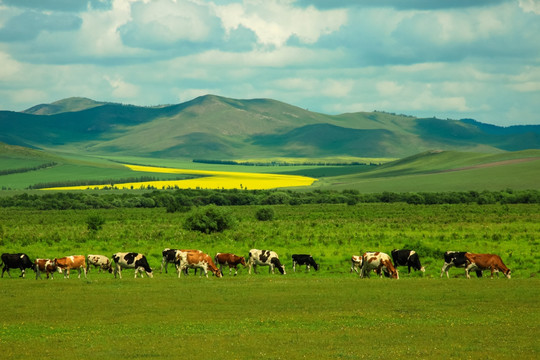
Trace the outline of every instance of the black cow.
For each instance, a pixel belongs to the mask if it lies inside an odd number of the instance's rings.
[[[139,271],[141,271],[141,277],[143,277],[143,271],[146,272],[147,276],[151,278],[153,277],[153,273],[147,261],[146,257],[142,254],[131,252],[127,253],[123,252],[119,252],[112,255],[113,260],[116,264],[114,271],[114,275],[116,279],[117,272],[122,279],[121,270],[123,268],[131,268],[135,269],[135,279]]]
[[[426,269],[421,265],[418,254],[414,250],[404,249],[394,249],[391,253],[392,259],[395,267],[402,266],[408,266],[408,273],[410,273],[412,267],[416,271],[420,271],[424,273]]]
[[[471,263],[468,260],[465,256],[466,252],[446,251],[444,254],[444,260],[445,262],[442,268],[440,277],[442,278],[445,271],[448,279],[449,277],[448,269],[452,267],[465,268]],[[476,270],[477,277],[482,277],[482,270]]]
[[[306,265],[307,267],[307,271],[310,271],[310,266],[314,266],[313,267],[317,272],[319,268],[319,266],[312,257],[311,255],[305,254],[294,254],[292,255],[293,265],[293,271],[295,272],[296,265]]]
[[[176,249],[172,249],[166,248],[162,251],[162,260],[160,273],[162,273],[163,269],[164,268],[165,268],[165,272],[168,273],[167,267],[169,263],[173,263],[177,266],[179,265],[179,261],[177,259],[177,253],[180,251]]]
[[[3,265],[2,273],[1,278],[7,270],[8,275],[11,277],[9,270],[11,268],[18,268],[22,271],[20,277],[25,277],[25,269],[29,268],[35,270],[34,264],[26,254],[22,253],[11,254],[7,253],[3,253],[1,256],[1,261]]]

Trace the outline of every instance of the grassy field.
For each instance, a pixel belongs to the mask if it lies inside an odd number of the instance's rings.
[[[0,341],[2,356],[7,359],[48,358],[64,357],[67,353],[72,358],[164,358],[299,359],[306,358],[329,359],[386,359],[390,358],[453,359],[537,359],[540,351],[538,342],[540,281],[536,279],[518,280],[407,279],[396,281],[385,279],[362,280],[355,276],[329,277],[323,273],[311,274],[265,275],[212,278],[162,276],[134,280],[126,271],[124,279],[112,279],[111,275],[91,273],[88,280],[74,278],[36,281],[32,279],[3,279],[0,288],[0,308],[4,309],[1,320]]]
[[[87,279],[64,279],[58,273],[54,280],[34,280],[32,270],[24,280],[18,277],[18,270],[0,280],[0,345],[3,357],[11,359],[52,358],[69,354],[74,358],[100,357],[109,358],[176,358],[291,359],[310,358],[381,359],[385,358],[512,359],[537,359],[540,351],[537,338],[540,327],[540,256],[540,205],[458,205],[418,206],[395,204],[273,206],[276,219],[266,222],[255,220],[256,206],[239,206],[227,208],[238,221],[235,227],[222,233],[208,235],[183,229],[182,225],[189,213],[166,213],[164,209],[127,209],[47,211],[16,209],[0,209],[0,252],[25,252],[32,258],[96,253],[110,256],[115,251],[138,251],[146,254],[155,274],[154,278],[133,279],[133,271],[126,270],[122,280],[92,270]],[[198,248],[212,255],[219,251],[246,255],[250,248],[268,248],[276,251],[287,268],[287,275],[269,275],[266,268],[251,276],[242,268],[237,277],[203,278],[191,276],[178,279],[174,273],[159,274],[161,252],[164,247]],[[349,272],[351,255],[373,250],[388,252],[399,247],[411,247],[417,251],[427,269],[424,276],[401,269],[399,280],[373,278],[364,280]],[[463,269],[450,269],[451,279],[440,279],[441,255],[446,250],[497,253],[512,271],[512,279],[465,278]],[[291,271],[290,257],[294,253],[311,253],[322,266],[319,272]],[[95,232],[87,230],[87,218],[98,215],[106,221],[102,229]]]

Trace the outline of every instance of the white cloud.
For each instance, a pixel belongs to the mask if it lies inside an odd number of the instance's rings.
[[[260,44],[278,47],[282,46],[293,36],[297,37],[302,43],[313,44],[323,35],[336,31],[347,22],[347,14],[345,10],[336,10],[320,11],[313,7],[301,8],[295,7],[293,2],[289,1],[246,0],[242,5],[237,3],[224,6],[216,6],[216,11],[221,18],[227,32],[241,25],[255,32]]]

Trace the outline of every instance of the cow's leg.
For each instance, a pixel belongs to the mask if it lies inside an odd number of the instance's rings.
[[[310,272],[310,266],[311,265],[307,264],[307,272]]]
[[[447,278],[449,278],[449,273],[448,271],[450,267],[451,267],[449,263],[445,263],[442,268],[441,270],[441,274],[440,277],[442,278],[444,273],[446,273]]]
[[[295,272],[296,265],[296,261],[293,261],[293,272]]]
[[[19,277],[25,278],[25,269],[23,268],[21,268],[21,275]]]
[[[476,266],[472,263],[468,265],[465,269],[465,271],[467,279],[470,279],[470,273],[469,275],[470,269],[474,266]]]
[[[41,275],[39,269],[38,265],[37,267],[36,265],[36,280],[38,280],[38,276],[40,280],[41,279]]]

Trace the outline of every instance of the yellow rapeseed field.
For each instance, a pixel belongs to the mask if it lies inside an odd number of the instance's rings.
[[[134,171],[143,172],[176,174],[199,175],[199,178],[182,180],[170,180],[128,183],[114,184],[115,188],[122,189],[136,189],[152,187],[158,189],[176,188],[187,189],[242,189],[257,190],[284,187],[309,186],[317,179],[303,176],[270,174],[216,171],[194,170],[157,167],[132,165],[124,165]],[[106,184],[104,185],[92,185],[48,188],[43,190],[71,190],[100,189],[111,186]]]

